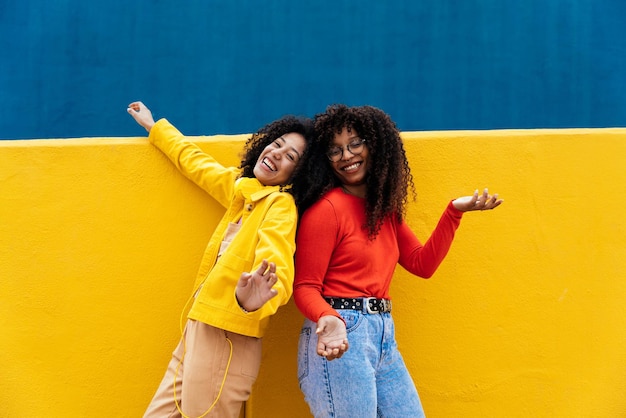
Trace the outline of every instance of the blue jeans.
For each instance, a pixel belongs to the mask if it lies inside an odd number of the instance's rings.
[[[300,334],[298,357],[298,374],[300,387],[315,418],[393,418],[414,418],[425,417],[418,394],[399,351],[395,339],[394,323],[390,313],[368,314],[353,310],[337,310],[346,322],[349,345],[349,349],[341,358],[330,361],[316,354],[317,339],[315,323],[306,319]]]

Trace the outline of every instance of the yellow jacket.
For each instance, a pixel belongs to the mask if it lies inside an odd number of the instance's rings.
[[[280,186],[264,186],[255,178],[240,177],[241,169],[234,167],[224,167],[194,144],[190,142],[172,125],[166,119],[160,119],[150,131],[149,140],[165,154],[183,174],[207,192],[227,210],[210,238],[202,259],[194,287],[194,292],[202,286],[190,310],[188,317],[225,330],[253,337],[262,337],[268,325],[270,317],[291,298],[294,272],[295,237],[297,222],[297,211],[292,194],[280,191]],[[275,263],[278,281],[274,287],[278,294],[257,311],[246,313],[239,307],[235,295],[236,284],[242,272],[250,272],[259,267],[263,259]],[[217,254],[229,222],[236,222],[241,218],[241,227],[216,264]]]

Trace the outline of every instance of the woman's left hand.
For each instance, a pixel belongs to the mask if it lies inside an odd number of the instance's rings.
[[[333,315],[325,315],[318,319],[316,333],[318,338],[317,349],[317,354],[325,358],[329,361],[340,358],[348,349],[349,347],[347,336],[346,326],[343,320]]]
[[[490,195],[486,187],[480,196],[477,189],[472,196],[466,196],[455,199],[452,203],[456,209],[464,212],[480,210],[489,210],[494,209],[503,203],[503,199],[498,199],[498,194]]]

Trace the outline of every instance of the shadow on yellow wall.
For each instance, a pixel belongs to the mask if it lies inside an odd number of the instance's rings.
[[[626,415],[626,223],[623,214],[626,203],[626,129],[544,130],[403,133],[419,197],[409,208],[408,221],[420,238],[426,239],[450,199],[486,186],[506,199],[503,207],[494,212],[465,215],[450,253],[432,280],[420,280],[398,268],[392,289],[398,340],[429,417],[618,417]],[[143,137],[57,140],[0,141],[0,363],[2,367],[0,416],[140,417],[161,378],[179,335],[179,316],[190,291],[202,251],[221,212],[220,207],[176,171]],[[291,301],[273,320],[265,342],[261,373],[245,415],[254,418],[306,417],[310,415],[297,386],[296,353],[301,316]],[[200,145],[225,164],[236,165],[245,136],[196,137]]]

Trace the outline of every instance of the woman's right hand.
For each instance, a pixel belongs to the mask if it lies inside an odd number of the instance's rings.
[[[139,125],[143,127],[149,132],[155,123],[151,112],[142,102],[138,101],[132,103],[128,105],[127,111],[135,120]]]
[[[318,337],[317,354],[324,357],[329,361],[340,357],[347,351],[349,346],[347,338],[347,333],[345,323],[338,317],[331,315],[325,315],[318,319],[316,333]]]

